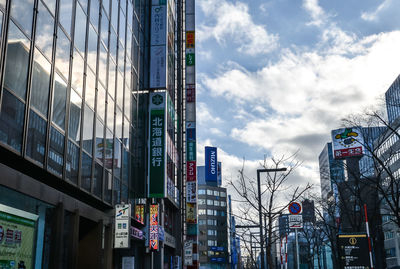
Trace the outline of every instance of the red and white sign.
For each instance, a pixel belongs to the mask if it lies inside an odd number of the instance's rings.
[[[150,205],[150,229],[149,233],[150,245],[150,249],[157,250],[158,248],[158,205],[156,204],[154,205]]]
[[[363,136],[359,128],[353,127],[351,128],[344,128],[333,130],[331,133],[332,137],[332,141],[334,156],[335,159],[340,159],[350,157],[362,156],[363,154],[364,141]]]
[[[196,161],[187,161],[187,181],[196,181]]]

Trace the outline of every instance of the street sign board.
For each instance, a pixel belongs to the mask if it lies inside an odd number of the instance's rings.
[[[288,208],[290,213],[294,215],[296,215],[300,213],[301,211],[301,207],[300,203],[296,202],[293,202],[289,204],[289,208]]]
[[[296,229],[303,228],[303,220],[302,215],[290,215],[288,216],[289,228],[292,229]]]
[[[114,248],[129,248],[130,246],[130,223],[131,209],[131,205],[129,204],[117,204],[115,208],[115,229],[114,244]]]
[[[338,246],[339,250],[340,262],[340,269],[354,268],[358,268],[363,269],[370,268],[370,263],[368,245],[368,239],[366,234],[339,234],[337,237]]]

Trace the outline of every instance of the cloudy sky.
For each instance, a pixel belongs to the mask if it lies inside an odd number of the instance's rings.
[[[303,163],[291,180],[299,183],[308,181],[319,185],[318,155],[330,138],[330,130],[340,127],[342,118],[351,113],[356,113],[376,103],[400,73],[400,1],[395,0],[196,0],[197,128],[199,165],[204,164],[204,145],[219,147],[218,159],[223,162],[223,176],[225,180],[235,178],[244,157],[248,171],[254,171],[265,156],[278,156],[299,151],[298,157]]]

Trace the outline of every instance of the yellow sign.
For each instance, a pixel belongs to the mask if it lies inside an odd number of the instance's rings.
[[[186,34],[186,48],[194,48],[195,44],[195,32],[193,31],[187,31]]]
[[[349,243],[352,245],[356,245],[357,243],[357,239],[354,237],[352,237],[349,239]]]

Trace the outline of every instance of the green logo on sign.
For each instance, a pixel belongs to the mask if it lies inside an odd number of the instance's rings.
[[[153,96],[152,99],[152,103],[155,105],[159,105],[163,103],[163,96],[159,94],[157,94]]]

